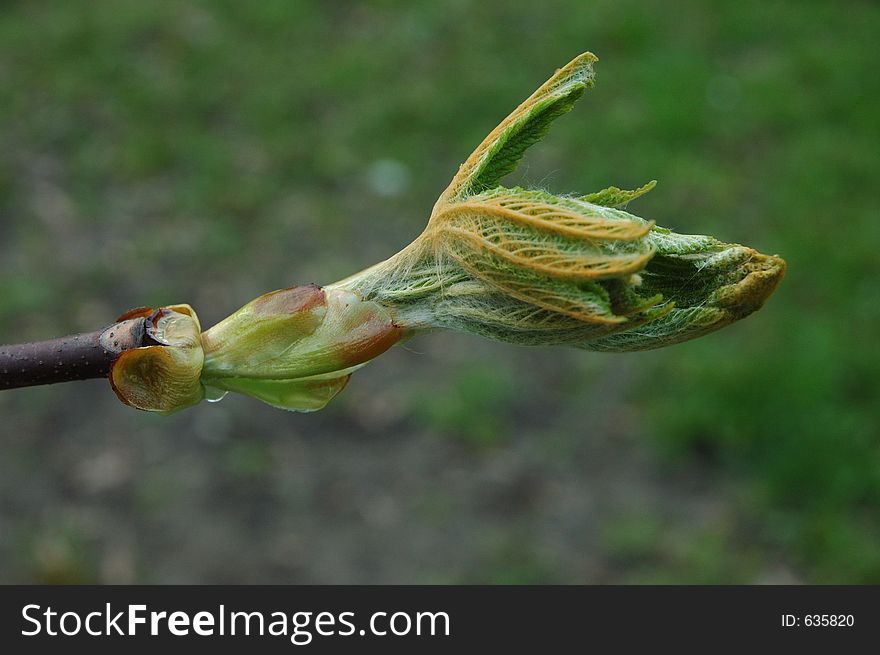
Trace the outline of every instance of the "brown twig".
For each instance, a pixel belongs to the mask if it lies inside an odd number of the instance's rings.
[[[146,334],[144,316],[120,321],[97,331],[67,336],[39,342],[0,346],[0,389],[6,389],[94,378],[106,377],[114,360],[122,351],[155,343]]]

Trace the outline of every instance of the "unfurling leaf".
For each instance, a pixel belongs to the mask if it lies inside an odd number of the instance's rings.
[[[591,350],[620,351],[649,349],[680,342],[723,327],[757,310],[775,289],[785,270],[785,261],[737,244],[724,243],[708,236],[678,234],[618,208],[653,189],[655,180],[631,191],[612,187],[579,197],[557,196],[542,190],[509,189],[495,185],[553,120],[567,111],[593,81],[595,56],[587,52],[563,67],[498,126],[469,157],[433,209],[427,228],[413,243],[392,258],[336,285],[393,308],[400,324],[463,330],[511,343],[534,345],[564,344]]]

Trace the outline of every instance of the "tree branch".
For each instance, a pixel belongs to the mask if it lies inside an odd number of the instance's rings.
[[[39,342],[0,346],[0,390],[78,380],[106,377],[114,360],[122,351],[156,343],[146,335],[144,316],[120,321],[97,331],[67,336]]]

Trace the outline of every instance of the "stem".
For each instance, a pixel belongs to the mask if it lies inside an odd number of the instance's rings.
[[[138,317],[118,322],[97,331],[67,336],[39,342],[0,346],[0,390],[78,380],[106,377],[114,360],[123,351],[155,343],[146,335],[144,317]]]

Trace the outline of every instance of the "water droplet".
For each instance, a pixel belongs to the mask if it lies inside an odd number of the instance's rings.
[[[209,386],[205,385],[205,400],[208,402],[218,402],[226,396],[228,392],[224,390]]]

